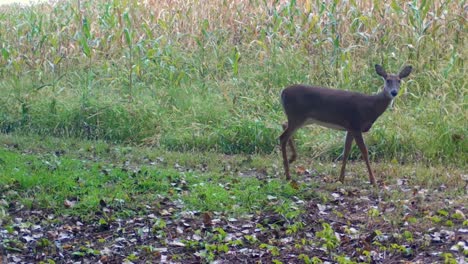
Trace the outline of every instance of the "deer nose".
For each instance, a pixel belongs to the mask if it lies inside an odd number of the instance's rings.
[[[393,97],[397,96],[398,92],[396,90],[392,90],[391,93],[391,94]]]

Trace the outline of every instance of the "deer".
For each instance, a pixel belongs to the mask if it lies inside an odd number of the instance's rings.
[[[401,80],[409,76],[412,70],[412,66],[406,66],[397,74],[388,74],[381,65],[376,64],[375,69],[376,73],[383,78],[384,82],[383,88],[379,93],[372,95],[338,89],[304,85],[300,84],[287,87],[281,91],[281,102],[284,111],[287,118],[287,122],[283,124],[284,132],[279,137],[286,179],[291,182],[289,165],[296,160],[297,156],[296,147],[293,139],[293,135],[299,128],[311,124],[315,124],[337,130],[346,131],[342,163],[339,181],[344,183],[345,171],[347,161],[353,141],[355,141],[366,164],[369,175],[370,183],[375,186],[376,184],[375,178],[370,165],[367,146],[364,141],[362,133],[368,132],[374,123],[386,110],[393,100],[398,95],[400,88]],[[289,160],[287,154],[287,145],[289,145],[292,153]]]

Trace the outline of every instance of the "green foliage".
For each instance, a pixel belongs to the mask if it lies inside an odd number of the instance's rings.
[[[335,232],[332,228],[328,223],[322,223],[322,225],[323,229],[321,231],[317,231],[315,235],[323,241],[322,246],[324,247],[330,252],[339,246],[340,242],[340,239],[336,236]]]
[[[196,253],[196,261],[212,262],[225,259],[235,251],[250,259],[252,252],[263,255],[263,259],[285,261],[291,261],[309,263],[321,263],[326,260],[339,263],[370,262],[374,256],[371,252],[380,252],[392,259],[403,257],[410,258],[422,252],[446,252],[449,246],[455,260],[465,253],[461,242],[455,246],[451,237],[444,234],[445,225],[450,225],[450,230],[457,230],[468,223],[463,222],[464,183],[462,177],[453,179],[452,175],[460,175],[464,171],[444,166],[428,168],[427,164],[397,165],[402,175],[431,175],[446,183],[445,188],[429,183],[419,185],[417,197],[429,193],[424,199],[425,206],[415,207],[412,216],[419,221],[411,221],[406,214],[407,208],[415,203],[415,193],[403,187],[402,180],[388,180],[386,190],[377,192],[351,186],[336,187],[336,183],[320,182],[321,174],[299,184],[299,189],[295,189],[276,176],[278,163],[276,155],[227,155],[212,153],[191,152],[187,153],[156,151],[152,148],[110,144],[102,141],[65,140],[52,137],[23,137],[0,135],[0,181],[0,225],[5,236],[0,242],[0,246],[8,253],[24,256],[26,251],[35,255],[45,254],[54,259],[55,243],[45,236],[35,236],[47,230],[55,230],[59,226],[75,225],[76,218],[94,228],[82,228],[73,245],[65,247],[63,252],[76,260],[96,259],[123,236],[129,239],[135,238],[141,242],[152,240],[155,244],[140,243],[121,254],[121,259],[134,262],[160,258],[160,249],[170,248],[182,253],[171,255],[172,259],[185,260]],[[377,171],[392,168],[394,164],[376,164]],[[329,192],[334,192],[333,197],[342,199],[322,202],[322,197],[331,196]],[[376,209],[374,195],[379,195],[383,205]],[[367,238],[367,247],[356,247],[363,238]],[[434,256],[430,260],[443,261],[443,256]],[[346,217],[336,218],[336,211],[342,212]],[[351,164],[350,171],[357,173],[356,168],[363,169]],[[360,208],[351,213],[348,208]],[[44,212],[38,222],[38,212]],[[110,236],[96,235],[104,232]],[[324,205],[316,207],[317,201]]]
[[[299,194],[300,190],[296,190],[285,184],[279,179],[275,179],[265,183],[261,183],[255,179],[248,178],[241,181],[234,181],[228,184],[224,183],[225,179],[219,177],[219,175],[205,175],[207,181],[196,183],[190,186],[191,193],[182,197],[185,203],[190,206],[202,209],[202,211],[221,211],[227,209],[234,211],[251,209],[259,209],[259,207],[268,203],[268,195],[274,194],[280,197],[289,198],[295,195]],[[289,201],[281,205],[275,205],[272,209],[282,214],[284,211],[285,217],[290,218],[298,215],[302,211],[290,209]],[[262,188],[258,187],[262,184]]]
[[[412,249],[413,248],[407,247],[407,246],[394,243],[393,242],[390,246],[390,248],[402,254],[406,257],[409,257],[413,255],[414,253]]]
[[[343,256],[336,256],[335,258],[337,262],[337,263],[342,264],[357,264],[357,262],[350,260],[349,257]]]
[[[406,241],[411,242],[413,242],[414,238],[413,239],[413,234],[407,230],[406,229],[403,233],[403,237],[404,237]]]
[[[372,71],[375,63],[382,63],[391,71],[397,71],[403,64],[412,64],[416,70],[405,84],[392,109],[378,120],[368,136],[370,151],[375,159],[395,159],[402,162],[422,159],[431,162],[451,161],[463,164],[467,147],[465,70],[463,66],[464,48],[464,7],[459,0],[436,6],[431,0],[401,5],[395,0],[389,4],[374,1],[373,5],[361,4],[357,1],[333,1],[329,4],[313,4],[309,1],[291,1],[272,5],[258,1],[240,2],[212,1],[208,4],[162,1],[148,5],[135,5],[130,1],[64,1],[21,8],[14,6],[4,6],[0,23],[0,105],[0,131],[72,137],[155,145],[170,150],[213,150],[224,153],[269,153],[274,151],[284,118],[279,101],[279,93],[282,88],[293,83],[324,85],[368,93],[376,92],[382,82]],[[342,150],[341,133],[328,131],[316,127],[298,132],[298,148],[309,156],[327,159],[335,158]],[[359,152],[355,149],[350,156],[357,158]],[[169,13],[177,13],[177,16],[158,16]],[[224,16],[206,16],[220,12]]]
[[[298,259],[303,261],[306,264],[320,264],[324,262],[316,256],[312,257],[312,259],[308,256],[304,254],[300,254],[298,257]]]
[[[125,260],[131,262],[136,261],[140,258],[134,254],[129,254],[131,255],[127,256]]]
[[[298,221],[287,227],[286,234],[294,234],[301,231],[304,227],[304,223],[299,221]]]
[[[0,149],[0,155],[9,165],[0,167],[0,192],[7,194],[6,199],[14,199],[27,204],[28,208],[43,207],[51,208],[55,210],[67,210],[71,213],[78,214],[84,212],[97,210],[101,200],[106,199],[116,201],[120,199],[124,203],[131,200],[132,194],[146,193],[150,195],[149,191],[156,193],[166,193],[169,189],[171,171],[149,173],[144,171],[137,172],[142,176],[141,181],[135,182],[131,179],[133,172],[114,168],[107,168],[105,164],[95,164],[90,167],[78,160],[71,158],[60,158],[52,154],[36,157],[12,153]],[[79,197],[78,201],[71,207],[64,207],[64,202],[70,197]],[[109,224],[110,219],[104,218],[99,219],[98,225],[105,229]],[[21,190],[25,192],[21,197],[15,192],[8,192],[14,189]],[[114,185],[115,181],[120,181],[120,185]]]
[[[453,221],[449,220],[448,219],[445,223],[445,226],[451,227],[455,226],[454,225]]]
[[[441,209],[437,211],[437,214],[441,216],[446,217],[449,215],[449,214],[450,213],[443,209]]]
[[[458,263],[456,259],[455,259],[451,253],[442,253],[442,258],[443,256],[444,262],[446,264],[454,264]]]
[[[460,212],[455,212],[457,213],[453,213],[451,216],[451,218],[455,220],[462,221],[464,217],[462,213]]]
[[[280,251],[278,247],[271,245],[263,243],[259,245],[259,248],[262,249],[267,249],[273,257],[274,256],[278,256],[280,255]]]
[[[380,213],[378,209],[376,208],[371,208],[370,210],[369,208],[368,215],[370,218],[374,218],[378,217]]]

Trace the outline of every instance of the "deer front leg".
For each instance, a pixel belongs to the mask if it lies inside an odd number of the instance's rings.
[[[345,144],[344,149],[342,166],[340,175],[339,180],[339,181],[343,183],[344,182],[345,172],[346,165],[349,154],[353,140],[354,139],[352,133],[348,131],[346,135]]]
[[[360,150],[363,158],[366,163],[367,168],[369,173],[369,177],[371,184],[376,185],[375,179],[371,168],[368,156],[368,151],[362,136],[362,133],[360,132],[354,132],[353,135]]]

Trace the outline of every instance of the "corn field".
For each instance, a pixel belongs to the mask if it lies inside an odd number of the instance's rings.
[[[466,37],[466,21],[468,6],[465,1],[338,1],[274,1],[244,0],[224,1],[206,0],[88,1],[72,0],[26,6],[12,5],[0,7],[0,105],[0,130],[5,133],[16,132],[78,137],[152,145],[173,150],[212,150],[228,153],[272,152],[275,148],[284,118],[278,99],[280,90],[291,83],[308,83],[374,94],[382,83],[373,71],[373,64],[380,63],[395,73],[405,64],[413,65],[415,70],[390,112],[385,115],[369,135],[375,157],[401,160],[456,161],[465,162],[467,153],[466,68],[464,62],[467,56]],[[341,151],[341,133],[312,128],[299,135],[300,149],[317,158],[333,157]]]

